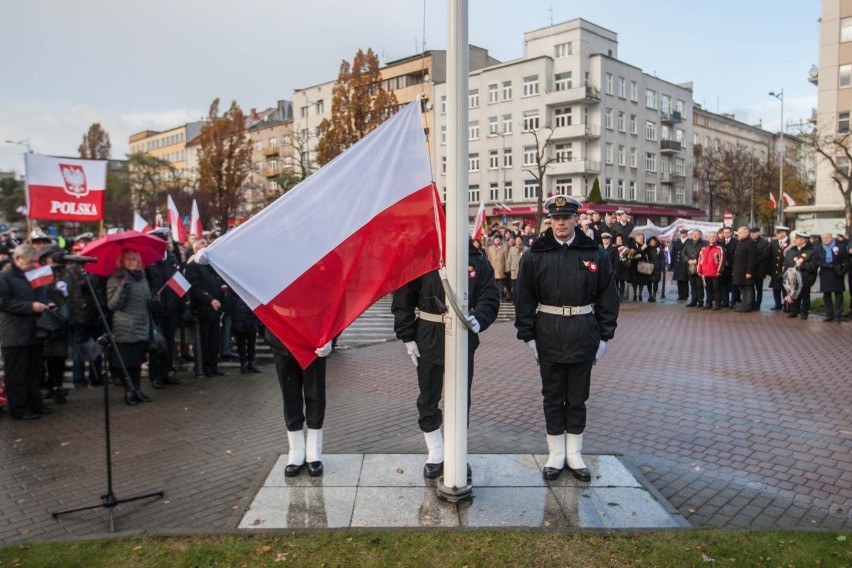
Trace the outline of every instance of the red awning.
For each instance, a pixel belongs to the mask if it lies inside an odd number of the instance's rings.
[[[699,209],[687,207],[678,208],[668,207],[656,207],[644,205],[636,205],[636,206],[612,204],[584,204],[578,211],[585,212],[589,210],[593,210],[600,213],[612,213],[617,210],[622,209],[630,215],[654,216],[658,216],[690,218],[704,216],[705,212]]]

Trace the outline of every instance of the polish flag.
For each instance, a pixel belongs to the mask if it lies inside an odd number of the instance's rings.
[[[191,286],[188,280],[179,272],[175,272],[174,275],[165,283],[169,288],[173,290],[176,295],[181,298],[187,293]]]
[[[476,216],[473,229],[472,236],[473,239],[481,239],[483,226],[485,225],[485,218],[486,220],[484,201],[481,201]]]
[[[161,213],[158,212],[155,217],[155,228],[160,228],[164,226],[164,221]]]
[[[190,235],[191,235],[198,239],[202,238],[203,229],[198,208],[197,203],[195,199],[193,199],[192,206],[192,210],[190,226]]]
[[[33,288],[38,288],[42,286],[50,284],[54,282],[54,276],[52,268],[49,266],[43,266],[27,271],[25,274],[27,279]]]
[[[134,212],[133,230],[143,233],[147,233],[148,231],[153,230],[153,227],[146,221],[138,213]]]
[[[26,195],[29,218],[33,219],[75,221],[97,221],[103,219],[103,211],[106,183],[107,161],[63,158],[33,154],[25,154],[27,186]]]
[[[182,244],[186,242],[187,238],[186,230],[182,222],[176,206],[170,195],[167,195],[167,208],[169,228],[173,239],[178,243]]]
[[[797,204],[796,203],[791,196],[785,192],[782,193],[782,197],[787,206],[794,206]]]
[[[774,196],[775,195],[771,192],[770,191],[769,197],[769,201],[772,208],[772,209],[776,209],[777,207],[777,201]]]
[[[375,301],[417,277],[438,268],[444,243],[444,218],[438,193],[432,178],[419,101],[414,101],[363,139],[243,224],[219,238],[203,250],[211,265],[281,341],[304,369],[317,357],[314,351],[338,335]]]

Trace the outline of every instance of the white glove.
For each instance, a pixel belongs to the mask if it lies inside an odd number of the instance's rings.
[[[315,352],[318,357],[327,357],[332,351],[332,342],[330,341],[321,347],[316,349]]]
[[[419,348],[414,340],[410,342],[406,342],[405,345],[408,354],[416,367],[418,366],[418,360],[420,356]]]
[[[532,352],[535,358],[536,362],[538,362],[539,358],[538,354],[535,340],[530,340],[526,342],[526,344],[530,349]]]
[[[606,341],[601,340],[595,356],[595,364],[601,358],[605,351],[607,345]]]
[[[481,329],[481,327],[479,323],[473,315],[468,315],[466,319],[467,319],[467,321],[471,323],[471,330],[475,333],[479,333]]]

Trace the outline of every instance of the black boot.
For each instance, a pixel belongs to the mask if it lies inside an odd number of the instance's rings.
[[[127,390],[124,395],[125,402],[129,406],[133,406],[137,405],[139,401],[137,400],[133,391]]]
[[[255,363],[255,360],[249,360],[248,365],[248,370],[253,373],[261,373],[261,372],[257,367]]]
[[[67,402],[65,389],[61,387],[56,387],[53,391],[53,398],[56,404],[63,405]]]
[[[240,367],[240,373],[243,374],[247,374],[249,373],[248,364],[247,362],[241,362]]]
[[[137,389],[134,391],[134,395],[138,401],[145,402],[152,402],[153,399],[152,399],[145,394],[144,393],[141,389]]]

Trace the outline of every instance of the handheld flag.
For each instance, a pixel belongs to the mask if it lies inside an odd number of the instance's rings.
[[[173,276],[165,283],[179,298],[183,298],[191,287],[191,285],[187,279],[179,272],[175,272]]]
[[[169,227],[173,240],[178,243],[185,243],[187,239],[187,232],[182,222],[176,206],[170,195],[167,195],[167,201],[168,219]]]
[[[146,233],[154,228],[146,221],[138,213],[134,212],[133,230],[143,233]]]
[[[50,284],[54,282],[54,276],[52,268],[49,266],[43,266],[38,268],[33,269],[26,272],[25,275],[30,284],[34,288],[38,288],[42,286]]]
[[[192,206],[192,212],[190,226],[190,234],[197,239],[203,238],[202,237],[203,230],[197,203],[195,199],[193,199]]]
[[[414,101],[342,154],[245,223],[216,240],[203,251],[213,267],[305,368],[317,357],[314,351],[340,333],[375,301],[408,282],[439,267],[443,246],[443,213],[432,177],[419,101]]]
[[[481,201],[477,212],[472,234],[472,239],[481,239],[484,225],[485,225],[485,210],[484,201]]]
[[[29,218],[34,219],[74,221],[97,221],[103,219],[103,209],[106,183],[107,161],[63,158],[33,154],[25,154],[27,185],[26,195]]]

